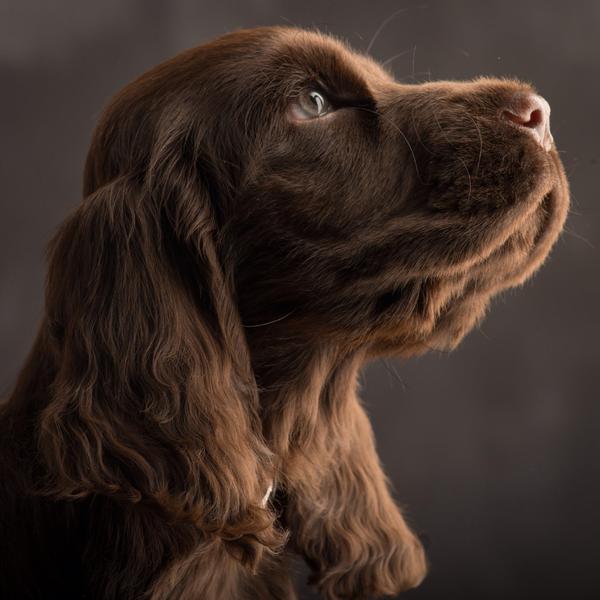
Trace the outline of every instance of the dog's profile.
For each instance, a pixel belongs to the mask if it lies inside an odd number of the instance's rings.
[[[419,584],[426,572],[424,552],[393,500],[375,450],[372,430],[357,394],[357,375],[365,361],[386,354],[407,356],[434,348],[452,348],[482,317],[492,295],[523,282],[540,266],[561,231],[568,207],[568,184],[550,133],[548,104],[528,85],[512,79],[402,85],[373,60],[320,33],[278,27],[239,31],[185,52],[147,72],[115,95],[96,128],[85,166],[83,201],[60,228],[49,246],[45,312],[36,342],[0,415],[0,597],[13,599],[168,600],[290,600],[295,598],[289,558],[300,554],[312,569],[312,581],[327,600],[391,596]]]

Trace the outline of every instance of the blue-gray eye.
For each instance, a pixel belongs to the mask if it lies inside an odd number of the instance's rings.
[[[294,117],[301,120],[305,120],[312,119],[324,116],[331,111],[331,105],[323,94],[315,90],[309,90],[300,94],[292,107]]]

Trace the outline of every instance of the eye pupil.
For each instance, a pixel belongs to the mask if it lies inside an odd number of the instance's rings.
[[[322,96],[317,92],[314,91],[309,94],[310,98],[315,107],[316,111],[317,114],[321,114],[323,110],[324,106],[324,100]]]

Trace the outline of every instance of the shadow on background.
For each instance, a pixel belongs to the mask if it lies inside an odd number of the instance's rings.
[[[515,76],[533,83],[552,105],[552,128],[571,182],[574,205],[564,234],[549,262],[531,283],[496,300],[486,321],[452,355],[435,354],[401,363],[393,360],[372,363],[363,375],[363,394],[377,436],[380,455],[408,518],[427,543],[432,571],[423,586],[405,596],[417,599],[595,599],[599,586],[600,485],[597,464],[600,453],[599,353],[600,325],[600,224],[597,188],[600,90],[600,2],[525,2],[365,2],[360,0],[207,2],[153,0],[51,3],[29,0],[11,3],[0,1],[0,114],[2,118],[0,257],[0,395],[7,395],[33,339],[42,308],[45,245],[57,225],[79,203],[83,162],[93,126],[105,101],[133,77],[176,52],[238,27],[271,24],[293,24],[318,28],[346,38],[356,49],[366,49],[379,25],[397,10],[403,8],[374,41],[371,54],[382,61],[398,55],[390,64],[398,79],[407,83],[442,78],[464,79],[480,75]]]

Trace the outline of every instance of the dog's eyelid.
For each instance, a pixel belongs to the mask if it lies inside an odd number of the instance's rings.
[[[333,100],[336,96],[328,86],[323,83],[318,79],[310,78],[300,84],[294,91],[292,95],[292,99],[298,99],[304,94],[315,92],[325,97],[329,101],[334,104]]]
[[[374,109],[376,105],[375,99],[371,96],[363,93],[359,94],[351,91],[335,91],[330,87],[320,85],[314,88],[320,93],[324,93],[331,104],[335,109],[346,108],[367,108]]]
[[[337,82],[333,82],[325,73],[317,71],[307,72],[305,77],[296,82],[296,88],[293,94],[294,99],[304,93],[315,91],[325,96],[335,110],[346,107],[363,107],[374,108],[376,103],[368,89],[350,80],[345,81],[339,78]]]
[[[372,107],[376,104],[375,100],[366,87],[351,81],[340,80],[333,84],[330,79],[322,74],[318,74],[307,80],[305,84],[307,88],[313,87],[318,92],[326,94],[329,100],[336,108],[357,106],[368,107]]]

